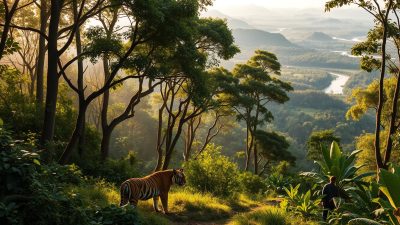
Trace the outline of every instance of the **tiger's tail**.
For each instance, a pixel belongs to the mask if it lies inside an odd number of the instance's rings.
[[[131,196],[131,189],[128,181],[126,181],[122,183],[120,189],[120,196],[121,198],[120,203],[120,207],[124,206],[129,203],[129,200]]]

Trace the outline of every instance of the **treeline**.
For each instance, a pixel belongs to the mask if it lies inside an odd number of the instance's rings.
[[[135,139],[135,131],[142,130],[151,137],[144,137],[143,141],[148,144],[146,151],[151,153],[156,160],[154,170],[168,169],[180,142],[184,161],[201,154],[226,124],[226,118],[241,120],[246,128],[244,169],[259,173],[259,164],[270,161],[273,150],[267,145],[287,142],[280,135],[260,129],[260,125],[270,122],[273,117],[267,106],[272,102],[282,104],[289,100],[287,93],[293,89],[289,84],[279,79],[281,67],[277,57],[270,52],[258,50],[245,64],[237,64],[231,72],[219,66],[219,62],[233,57],[239,50],[225,21],[218,19],[199,17],[199,12],[212,3],[211,1],[168,1],[157,2],[146,0],[137,1],[123,0],[116,1],[98,0],[62,1],[40,2],[24,0],[1,4],[2,19],[1,60],[0,82],[2,95],[0,101],[0,115],[6,128],[22,138],[30,137],[46,160],[66,164],[73,162],[83,162],[87,156],[94,162],[105,162],[110,156],[110,147],[125,143],[124,138]],[[113,134],[116,128],[124,124],[123,137]],[[289,153],[281,159],[293,160]],[[133,125],[131,118],[140,117]],[[114,155],[121,156],[125,154],[117,151]],[[201,138],[199,128],[203,126]]]

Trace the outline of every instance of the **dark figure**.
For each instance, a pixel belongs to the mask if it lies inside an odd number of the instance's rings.
[[[334,176],[330,177],[330,182],[323,187],[322,194],[324,195],[322,199],[323,208],[323,220],[326,221],[329,211],[331,211],[335,209],[335,205],[333,199],[334,197],[338,197],[339,195],[339,190],[337,186],[335,185],[336,179],[336,178],[337,177]]]

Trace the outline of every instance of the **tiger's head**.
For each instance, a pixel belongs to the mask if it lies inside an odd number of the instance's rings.
[[[186,182],[185,176],[183,172],[183,169],[173,169],[173,177],[172,179],[174,183],[180,186],[183,186]]]

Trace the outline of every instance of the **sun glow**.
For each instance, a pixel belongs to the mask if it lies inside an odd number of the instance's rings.
[[[274,0],[215,0],[213,8],[225,8],[231,6],[249,5],[250,4],[264,7],[269,8],[323,8],[326,1],[327,0],[278,0],[280,1]]]

